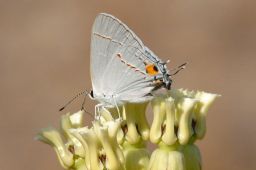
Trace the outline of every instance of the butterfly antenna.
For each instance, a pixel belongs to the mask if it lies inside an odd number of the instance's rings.
[[[181,65],[174,69],[174,70],[171,71],[175,71],[173,74],[170,75],[170,76],[176,75],[179,72],[182,70],[186,68],[186,65],[188,64],[187,62],[180,65]],[[176,70],[176,71],[175,70]]]
[[[79,93],[69,101],[61,108],[60,107],[59,111],[65,110],[64,109],[77,98],[81,95],[84,94],[88,94],[90,93],[86,90],[84,91]],[[84,105],[85,100],[85,98],[83,103]],[[83,109],[83,106],[82,107]]]

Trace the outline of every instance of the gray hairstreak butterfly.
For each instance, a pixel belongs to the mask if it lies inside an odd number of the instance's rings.
[[[152,92],[162,88],[170,89],[172,82],[171,76],[167,68],[166,63],[159,59],[151,50],[147,48],[131,29],[130,29],[121,21],[112,15],[104,13],[100,13],[96,18],[93,25],[91,39],[90,67],[92,84],[92,90],[89,94],[90,98],[94,99],[100,102],[96,107],[102,106],[105,107],[116,107],[128,102],[140,103],[148,101],[153,98]],[[178,68],[182,69],[185,63]]]
[[[110,106],[120,105],[126,102],[144,102],[153,98],[151,92],[156,90],[162,87],[170,89],[172,81],[166,66],[166,62],[161,61],[151,50],[147,48],[131,29],[130,29],[121,21],[110,14],[102,13],[97,16],[93,25],[91,39],[91,70],[92,88],[91,97],[99,101],[104,106]]]

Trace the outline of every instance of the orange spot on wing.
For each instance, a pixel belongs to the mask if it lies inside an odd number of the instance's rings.
[[[152,76],[156,75],[157,73],[158,75],[158,70],[156,66],[153,64],[150,64],[146,65],[146,70],[147,74],[148,74]]]

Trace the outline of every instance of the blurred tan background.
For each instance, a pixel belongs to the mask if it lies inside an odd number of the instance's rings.
[[[256,170],[256,133],[255,92],[256,82],[255,78],[256,50],[256,2],[247,0],[196,0],[126,1],[110,0],[106,1],[66,0],[0,0],[0,89],[1,93],[0,102],[0,170],[62,170],[52,148],[33,139],[36,133],[42,128],[50,126],[58,127],[61,113],[57,110],[74,95],[85,89],[91,89],[89,66],[90,33],[93,21],[99,12],[107,12],[116,16],[127,24],[143,41],[150,48],[163,60],[171,59],[170,69],[186,61],[189,62],[187,69],[175,76],[174,87],[179,88],[198,89],[223,95],[215,102],[208,115],[207,134],[204,140],[197,142],[201,150],[204,170]],[[82,103],[81,98],[65,110],[68,111],[77,111]],[[88,110],[93,111],[94,102],[88,101],[87,105]],[[87,116],[85,121],[90,122],[91,118]]]

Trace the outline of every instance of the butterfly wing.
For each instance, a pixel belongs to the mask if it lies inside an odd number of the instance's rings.
[[[91,75],[94,94],[99,97],[108,96],[116,96],[118,100],[130,100],[133,98],[141,98],[141,99],[151,92],[154,87],[152,84],[154,78],[146,73],[145,66],[145,61],[148,61],[145,47],[140,39],[124,24],[121,21],[109,14],[102,13],[97,16],[93,25],[91,40]]]

